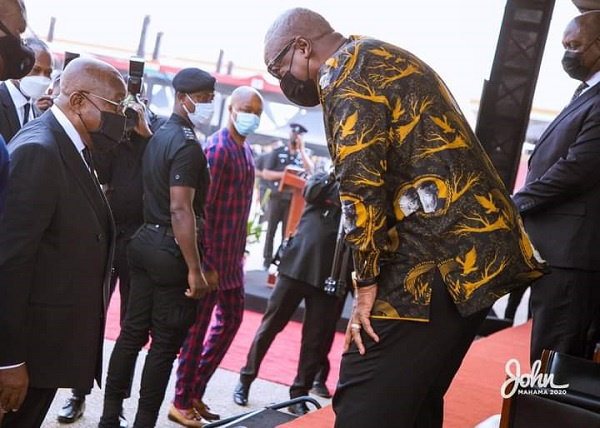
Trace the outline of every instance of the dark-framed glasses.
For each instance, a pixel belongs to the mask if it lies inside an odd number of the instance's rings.
[[[289,51],[296,42],[297,38],[291,39],[267,65],[267,71],[274,77],[278,79],[282,78],[278,74],[274,69],[274,68],[283,58]]]

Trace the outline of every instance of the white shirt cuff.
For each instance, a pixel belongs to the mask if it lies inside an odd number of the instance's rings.
[[[3,370],[16,368],[21,366],[25,364],[25,362],[23,362],[18,364],[7,366],[0,366],[0,370]]]

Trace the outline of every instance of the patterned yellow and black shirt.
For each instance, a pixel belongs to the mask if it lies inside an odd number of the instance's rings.
[[[504,186],[445,84],[429,66],[407,51],[374,39],[353,36],[321,67],[319,83],[329,150],[341,182],[340,190],[348,242],[354,250],[354,263],[358,278],[378,278],[378,296],[372,313],[372,317],[428,321],[431,295],[431,283],[436,272],[440,273],[461,315],[468,315],[486,307],[516,286],[529,282],[542,275],[544,264],[536,253],[523,229],[521,220]]]

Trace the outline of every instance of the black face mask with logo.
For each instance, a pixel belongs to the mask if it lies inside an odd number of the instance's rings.
[[[20,79],[29,73],[35,64],[35,55],[33,50],[24,44],[20,37],[14,36],[2,21],[0,22],[0,28],[6,35],[0,38],[0,55],[2,58],[3,66],[2,73],[0,73],[0,81],[11,79]]]

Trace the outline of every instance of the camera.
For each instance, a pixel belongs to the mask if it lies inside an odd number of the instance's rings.
[[[63,67],[63,71],[69,63],[70,62],[75,59],[81,56],[80,55],[80,54],[67,51],[66,50],[64,54]]]
[[[139,102],[139,95],[142,93],[144,68],[145,63],[143,59],[132,57],[134,58],[130,58],[129,67],[129,73],[127,81],[127,90],[131,99]],[[132,131],[138,124],[139,117],[137,111],[130,107],[125,108],[126,122],[126,131]]]

